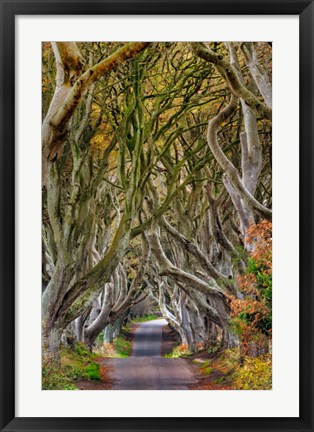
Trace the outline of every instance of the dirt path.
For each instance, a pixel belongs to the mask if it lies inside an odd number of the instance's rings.
[[[105,360],[105,364],[110,367],[110,377],[113,381],[112,390],[174,390],[176,389],[181,390],[188,389],[190,385],[197,381],[187,361],[183,359],[169,359],[161,357],[162,328],[167,322],[161,318],[157,320],[141,323],[135,331],[132,354],[129,358],[121,359],[109,359]]]

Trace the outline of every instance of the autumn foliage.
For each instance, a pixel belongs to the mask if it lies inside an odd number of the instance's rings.
[[[240,349],[242,359],[246,356],[255,357],[269,352],[271,340],[272,316],[272,236],[272,226],[270,222],[265,220],[260,223],[251,227],[248,231],[247,238],[247,242],[251,249],[245,273],[238,277],[238,284],[242,294],[243,298],[231,297],[232,319],[232,323],[240,340]]]

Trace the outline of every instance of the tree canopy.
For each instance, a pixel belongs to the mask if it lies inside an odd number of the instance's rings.
[[[271,225],[272,209],[271,130],[272,104],[271,81],[271,44],[264,42],[205,42],[201,43],[173,42],[150,43],[146,42],[115,43],[95,42],[48,42],[43,44],[42,107],[43,217],[42,234],[42,273],[43,285],[42,306],[43,332],[51,351],[59,350],[60,341],[81,340],[91,348],[97,344],[97,336],[106,329],[108,341],[118,333],[132,306],[148,298],[157,303],[163,316],[192,352],[215,344],[227,349],[239,343],[244,356],[268,352],[271,338]]]

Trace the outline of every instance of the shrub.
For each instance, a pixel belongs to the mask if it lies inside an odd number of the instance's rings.
[[[77,387],[71,382],[72,380],[66,371],[61,367],[60,360],[58,356],[48,351],[44,350],[42,358],[42,390],[77,390]]]
[[[98,364],[93,361],[96,356],[93,354],[82,344],[76,343],[73,349],[63,346],[58,354],[54,354],[43,347],[42,370],[42,389],[47,390],[74,390],[78,389],[73,381],[83,378],[87,378],[91,380],[100,380],[100,368]]]
[[[104,340],[104,332],[102,332],[98,335],[97,340],[97,341],[99,345],[103,344]]]
[[[209,376],[211,373],[213,369],[210,365],[210,361],[205,361],[201,366],[201,371],[203,375],[205,375]]]
[[[186,344],[181,344],[181,345],[174,347],[171,353],[165,354],[165,357],[168,358],[174,358],[187,357],[193,354],[192,351],[191,352]]]
[[[230,297],[231,315],[230,330],[239,335],[241,354],[242,359],[247,356],[257,357],[268,352],[271,338],[272,328],[272,242],[271,232],[272,227],[270,222],[266,221],[253,226],[248,230],[247,243],[251,246],[252,250],[248,259],[246,271],[238,277],[239,286],[244,297],[240,299],[234,297]]]
[[[211,363],[213,368],[219,370],[219,371],[225,373],[223,374],[229,375],[234,372],[237,367],[238,367],[240,359],[240,352],[239,348],[232,348],[234,349],[229,349],[225,350],[217,355],[217,357],[213,359]]]
[[[125,339],[121,336],[117,336],[119,337],[114,338],[113,342],[105,344],[102,351],[104,356],[110,358],[126,358],[130,356],[132,348],[131,346],[131,342]]]
[[[90,357],[91,355],[91,353],[84,344],[80,343],[76,343],[75,345],[75,349],[74,350],[79,356],[84,357]]]
[[[101,381],[100,368],[99,364],[93,362],[88,364],[85,370],[87,376],[89,380],[90,380]]]
[[[101,352],[105,357],[112,358],[116,358],[117,356],[117,355],[114,344],[112,343],[107,343],[102,346]]]
[[[119,336],[114,339],[114,344],[116,352],[118,357],[123,358],[129,357],[131,353],[131,349],[132,350],[130,341],[128,341],[121,336]]]
[[[270,355],[253,358],[249,357],[245,358],[243,366],[238,366],[238,367],[234,375],[234,383],[237,389],[244,390],[270,390],[272,387],[272,366],[271,359]]]

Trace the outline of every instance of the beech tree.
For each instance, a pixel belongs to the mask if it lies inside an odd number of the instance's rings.
[[[271,219],[271,48],[267,43],[83,43],[61,43],[44,44],[43,109],[43,329],[51,349],[57,350],[61,339],[83,341],[91,348],[96,344],[99,333],[103,331],[107,342],[117,335],[132,305],[149,295],[156,300],[162,314],[186,345],[193,351],[213,345],[229,347],[239,342],[229,323],[234,314],[234,298],[241,302],[247,294],[239,280],[246,271],[249,258],[257,246],[248,235],[256,224]],[[52,71],[56,74],[55,86],[51,85]]]

